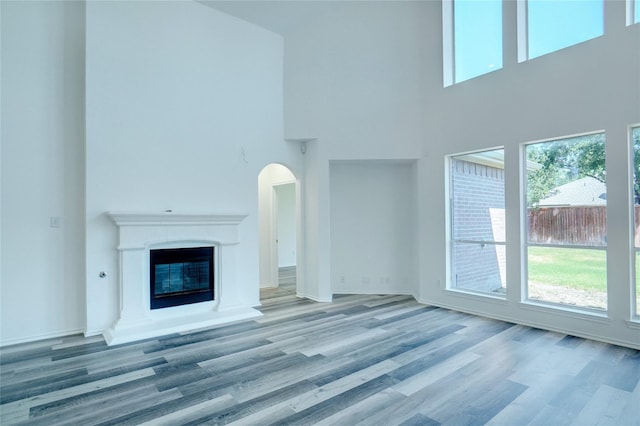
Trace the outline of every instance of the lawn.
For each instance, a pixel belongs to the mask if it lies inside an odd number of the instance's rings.
[[[590,291],[606,292],[606,250],[601,250],[545,247],[528,247],[528,281]]]

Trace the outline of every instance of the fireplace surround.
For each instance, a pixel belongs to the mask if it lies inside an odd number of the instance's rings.
[[[106,212],[116,225],[118,232],[119,272],[119,311],[117,319],[103,334],[108,345],[115,345],[178,332],[183,332],[261,316],[260,312],[247,304],[237,290],[236,275],[239,266],[236,261],[238,246],[238,227],[246,215],[226,214],[176,213],[172,212],[150,213]],[[196,301],[178,306],[151,308],[151,255],[156,252],[188,250],[207,247],[211,249],[212,300]]]

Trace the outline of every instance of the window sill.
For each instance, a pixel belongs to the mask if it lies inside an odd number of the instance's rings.
[[[488,293],[476,292],[467,290],[459,289],[448,288],[444,290],[447,293],[455,296],[473,300],[486,301],[493,303],[502,304],[507,304],[506,296],[492,294]]]
[[[522,308],[538,312],[551,313],[573,318],[578,318],[603,324],[610,322],[607,311],[603,311],[591,310],[587,308],[580,308],[545,302],[539,302],[528,300],[518,303]]]
[[[640,330],[640,318],[636,318],[634,319],[625,321],[628,328],[630,328],[636,330]]]

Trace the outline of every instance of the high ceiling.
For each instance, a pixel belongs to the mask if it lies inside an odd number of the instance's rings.
[[[256,0],[250,1],[234,0],[198,0],[199,2],[215,9],[283,35],[289,31],[305,24],[332,9],[348,3],[348,1],[329,1],[295,0],[284,1],[280,0]]]

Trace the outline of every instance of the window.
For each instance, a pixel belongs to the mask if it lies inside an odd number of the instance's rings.
[[[606,259],[606,222],[605,135],[600,133],[525,145],[526,169],[527,227],[527,279],[526,294],[528,299],[583,308],[602,310],[607,310]]]
[[[636,316],[640,316],[640,127],[636,127],[632,129],[631,135],[633,146],[633,167],[632,202],[634,213],[634,241],[635,263],[635,310]]]
[[[502,0],[452,0],[443,3],[443,26],[445,33],[444,41],[445,86],[467,80],[487,73],[502,68]]]
[[[448,284],[448,288],[488,294],[504,297],[506,289],[505,234],[504,149],[498,149],[449,157],[450,203],[450,265],[451,277]]]
[[[627,0],[627,25],[631,25],[636,23],[640,23],[640,0]]]
[[[603,15],[603,0],[526,0],[527,59],[535,58],[594,38],[603,35],[604,28]]]

